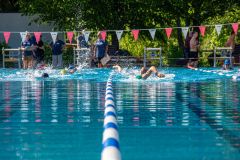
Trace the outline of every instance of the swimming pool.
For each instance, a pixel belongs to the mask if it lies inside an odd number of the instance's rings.
[[[127,74],[114,74],[113,79],[113,88],[118,117],[121,156],[125,160],[137,159],[141,160],[166,159],[183,160],[198,159],[228,159],[234,160],[240,159],[240,94],[240,82],[231,80],[232,75],[236,74],[237,70],[226,72],[212,68],[203,68],[199,70],[191,70],[180,68],[165,68],[161,71],[168,75],[164,80],[151,77],[146,81],[129,78]],[[112,69],[85,69],[73,75],[59,76],[59,70],[50,71],[50,78],[46,80],[39,78],[33,78],[31,73],[36,72],[30,70],[0,69],[0,76],[0,144],[0,159],[19,159],[30,160],[34,159],[69,160],[81,159],[88,160],[101,159],[104,105],[106,82]]]

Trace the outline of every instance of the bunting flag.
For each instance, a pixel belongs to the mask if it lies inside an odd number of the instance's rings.
[[[34,32],[34,35],[36,39],[37,44],[40,40],[41,32]]]
[[[120,40],[123,33],[123,30],[117,30],[116,33],[118,40],[119,41]]]
[[[172,32],[172,28],[165,28],[166,34],[168,38],[169,39]]]
[[[27,32],[20,32],[20,35],[23,43],[25,40],[25,39]]]
[[[53,42],[54,43],[55,43],[57,38],[58,32],[50,32]]]
[[[85,41],[88,42],[90,33],[90,31],[85,31],[83,32],[85,39]]]
[[[139,30],[132,30],[132,33],[136,42],[137,38],[138,39]]]
[[[222,27],[222,25],[215,25],[215,28],[217,32],[217,33],[219,37]]]
[[[10,37],[10,35],[12,33],[9,32],[3,32],[3,33],[5,40],[5,41],[7,45]]]
[[[184,36],[184,39],[186,39],[188,33],[189,27],[182,27],[181,30],[182,28],[182,32]]]
[[[199,29],[202,36],[206,35],[205,34],[206,26],[199,26]]]
[[[154,40],[156,31],[156,29],[149,29],[150,34],[153,40]]]
[[[105,42],[107,34],[106,31],[101,31],[102,38]]]
[[[71,45],[72,41],[73,35],[75,33],[71,32],[67,32],[67,37]]]
[[[237,36],[238,30],[238,23],[233,23],[232,26],[234,32]]]

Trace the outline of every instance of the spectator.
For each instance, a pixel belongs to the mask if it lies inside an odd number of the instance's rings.
[[[98,68],[102,68],[103,66],[101,62],[101,60],[105,55],[106,57],[106,55],[108,51],[108,45],[107,41],[103,40],[102,37],[101,32],[98,32],[98,38],[95,44],[94,52],[94,56],[97,60],[98,66]]]
[[[38,43],[36,43],[36,50],[34,52],[34,67],[35,67],[39,64],[43,64],[44,62],[44,44],[42,40],[42,36],[41,34],[40,39]]]
[[[64,47],[65,49],[65,44],[62,40],[61,41],[57,35],[56,41],[54,44],[52,41],[50,45],[52,49],[52,62],[53,68],[62,68],[62,54]]]
[[[227,41],[224,46],[227,47],[231,47],[233,51],[235,47],[235,33],[236,32],[232,31],[230,36],[228,40]]]
[[[31,68],[32,68],[33,60],[33,54],[34,44],[31,40],[31,36],[29,32],[28,34],[27,32],[26,37],[23,43],[22,42],[21,50],[23,50],[23,57],[22,55],[23,63],[23,67],[24,69]]]
[[[87,44],[84,34],[84,32],[85,30],[84,29],[78,37],[77,40],[77,48],[89,48],[88,42]]]
[[[197,61],[198,59],[198,52],[199,48],[200,44],[199,46],[198,36],[198,32],[194,32],[192,37],[190,41],[190,53],[189,58],[194,59],[192,60]]]
[[[187,58],[185,59],[189,58],[190,50],[190,41],[193,35],[193,33],[194,32],[190,31],[187,36],[185,40],[184,51],[184,58]]]

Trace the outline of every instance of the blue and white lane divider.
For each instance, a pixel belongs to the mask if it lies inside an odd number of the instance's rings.
[[[192,69],[194,70],[204,72],[210,73],[217,74],[221,76],[225,76],[230,77],[234,75],[229,71],[223,70],[208,70],[197,68],[196,69]]]
[[[110,76],[107,82],[106,89],[105,102],[104,121],[104,127],[102,143],[102,149],[101,160],[121,160],[121,156],[119,144],[119,137],[118,130],[117,117],[115,107],[113,92],[112,85],[112,78],[113,74],[110,74]]]

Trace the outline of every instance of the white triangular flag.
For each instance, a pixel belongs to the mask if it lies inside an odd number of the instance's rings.
[[[90,31],[85,31],[83,32],[85,39],[85,41],[88,42],[90,33]]]
[[[149,29],[149,31],[153,40],[154,40],[155,37],[156,29]]]
[[[183,27],[181,28],[184,35],[185,40],[186,39],[188,32],[189,27]]]
[[[118,40],[118,42],[121,38],[123,31],[124,30],[117,30],[116,33]]]
[[[218,35],[220,35],[221,29],[222,29],[222,25],[215,25],[215,29],[216,29]]]
[[[20,37],[21,35],[22,42],[24,42],[26,37],[27,32],[20,32]]]
[[[56,41],[57,36],[58,32],[50,32],[51,36],[53,40],[53,43],[57,42]]]

